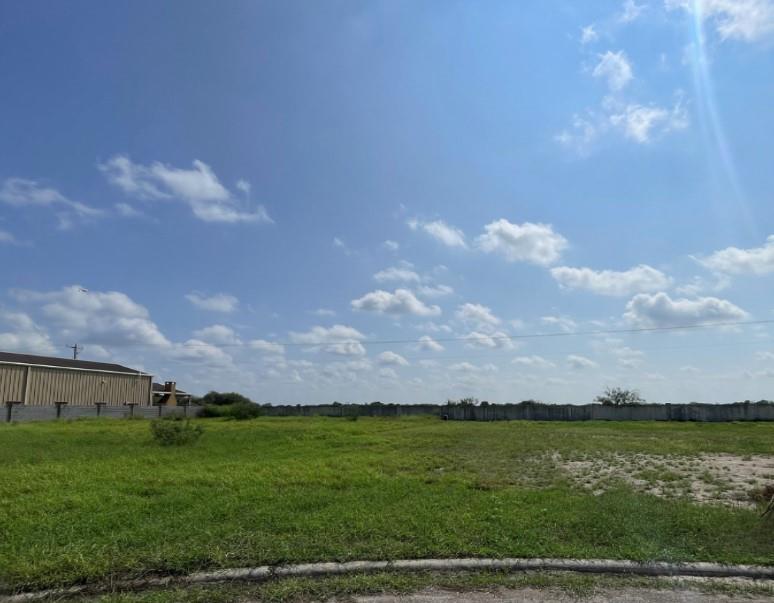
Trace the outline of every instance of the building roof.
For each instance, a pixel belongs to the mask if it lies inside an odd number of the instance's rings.
[[[140,371],[116,364],[81,360],[77,360],[62,358],[7,352],[0,352],[0,363],[8,363],[62,368],[84,370],[101,371],[132,374],[145,374]]]

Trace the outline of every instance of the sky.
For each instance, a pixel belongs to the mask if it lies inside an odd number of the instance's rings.
[[[425,403],[470,397],[501,403],[533,399],[559,403],[588,403],[606,387],[634,388],[649,402],[725,402],[774,396],[774,0],[477,1],[74,1],[0,0],[0,350],[68,357],[77,342],[83,359],[123,363],[192,392],[239,391],[262,403],[386,402]]]

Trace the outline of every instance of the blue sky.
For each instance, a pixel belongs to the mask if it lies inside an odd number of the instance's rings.
[[[189,391],[239,390],[262,402],[388,401],[429,402],[469,396],[501,402],[528,399],[585,403],[606,386],[637,387],[648,401],[721,401],[772,397],[774,366],[773,315],[774,195],[774,0],[695,0],[580,2],[74,2],[0,1],[0,349],[66,356],[75,341],[84,346],[83,358],[121,362],[173,380]],[[620,331],[713,323],[751,323],[717,328],[629,333]]]

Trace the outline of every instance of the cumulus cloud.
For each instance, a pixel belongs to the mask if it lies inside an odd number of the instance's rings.
[[[473,331],[466,336],[467,347],[496,349],[497,348],[506,349],[512,349],[514,346],[509,335],[501,331],[494,331],[490,333],[482,333],[477,331]]]
[[[423,222],[416,219],[410,219],[407,223],[412,230],[422,230],[436,240],[449,247],[459,247],[463,248],[467,247],[464,233],[460,230],[447,224],[443,220],[438,220],[430,222]]]
[[[669,10],[682,9],[702,19],[711,21],[722,39],[730,39],[753,42],[771,38],[774,34],[774,2],[770,0],[666,0],[665,4]]]
[[[445,348],[431,337],[427,335],[421,336],[418,341],[417,348],[423,351],[433,351],[437,352],[444,351]]]
[[[497,367],[490,363],[482,365],[475,365],[469,362],[460,362],[448,366],[448,370],[455,372],[472,374],[470,373],[490,373],[497,372]]]
[[[368,293],[362,297],[351,301],[351,305],[354,310],[373,312],[381,314],[389,314],[402,315],[406,314],[418,316],[436,316],[441,314],[441,308],[436,305],[427,305],[416,297],[412,292],[406,289],[397,289],[393,292],[378,290]]]
[[[111,346],[120,346],[143,345],[168,348],[171,344],[151,319],[148,310],[143,306],[135,302],[126,294],[114,291],[107,292],[87,291],[76,284],[56,291],[40,292],[21,290],[12,290],[12,295],[19,301],[26,304],[39,307],[43,315],[59,330],[62,337],[88,343],[94,343]]]
[[[147,165],[134,163],[127,155],[117,155],[98,166],[110,183],[132,197],[148,200],[179,200],[186,203],[198,219],[208,222],[235,223],[240,222],[273,222],[262,205],[247,211],[243,210],[235,197],[220,181],[210,166],[200,160],[194,160],[191,169],[178,168],[157,162]],[[249,190],[249,184],[243,181],[238,187],[241,191]]]
[[[570,367],[576,370],[590,369],[598,367],[597,363],[586,357],[579,355],[573,354],[567,355],[567,362]]]
[[[592,76],[596,78],[605,79],[609,88],[615,92],[622,90],[633,78],[632,66],[623,50],[616,52],[609,51],[599,55],[599,61],[592,71]]]
[[[532,355],[530,356],[517,356],[512,361],[513,364],[539,369],[545,369],[554,368],[555,364],[538,355]]]
[[[480,249],[487,253],[498,253],[509,261],[516,262],[526,262],[542,266],[546,266],[556,262],[568,244],[565,238],[554,231],[552,225],[526,222],[520,225],[512,223],[505,219],[500,219],[485,226],[485,233],[477,238],[477,243]]]
[[[385,351],[377,356],[377,361],[382,365],[404,366],[408,366],[409,362],[401,355],[391,351]]]
[[[253,349],[271,355],[284,355],[285,349],[283,345],[261,339],[253,339],[248,342],[248,346]]]
[[[501,320],[493,314],[490,308],[481,304],[466,303],[459,306],[455,314],[458,319],[469,324],[479,325],[479,327],[492,327],[500,324]]]
[[[71,200],[54,188],[44,186],[33,180],[18,178],[7,178],[0,187],[0,200],[10,206],[23,208],[34,207],[54,208],[57,212],[56,216],[59,220],[59,229],[68,229],[76,219],[83,222],[103,216],[103,211],[77,201]]]
[[[571,332],[576,330],[578,324],[573,319],[563,316],[545,316],[540,318],[541,323],[555,327],[557,327],[565,332]]]
[[[364,335],[355,328],[338,324],[328,328],[317,325],[307,332],[290,332],[290,338],[293,343],[308,344],[310,350],[315,351],[321,350],[338,355],[351,356],[364,356],[367,352],[360,342],[365,339]]]
[[[749,316],[747,312],[727,300],[720,299],[715,297],[700,297],[693,299],[680,298],[674,300],[667,294],[663,292],[648,294],[644,293],[634,296],[627,304],[624,318],[632,323],[647,327],[664,327],[744,320]]]
[[[240,345],[241,341],[237,336],[233,329],[224,325],[216,324],[198,330],[194,332],[194,337],[207,342],[220,345]]]
[[[181,362],[207,366],[214,368],[230,368],[234,365],[232,357],[214,344],[193,338],[181,343],[172,345],[167,353],[171,357]]]
[[[423,297],[432,298],[447,296],[453,293],[454,289],[449,286],[440,284],[442,285],[422,285],[416,288],[416,294]]]
[[[601,295],[616,296],[626,296],[635,293],[662,290],[671,284],[671,279],[662,272],[645,264],[641,264],[625,271],[614,271],[608,270],[596,271],[589,268],[557,267],[551,269],[551,275],[563,288],[574,289],[584,289]]]
[[[22,312],[16,312],[0,311],[0,322],[7,330],[0,331],[0,349],[7,351],[23,352],[41,354],[52,354],[56,351],[54,345],[45,329],[36,324],[30,316]]]
[[[400,248],[400,246],[398,242],[391,240],[386,240],[383,242],[383,246],[388,250],[392,252],[397,252]]]
[[[719,272],[730,274],[747,274],[762,275],[774,272],[774,235],[770,235],[762,246],[748,249],[742,249],[735,247],[730,247],[717,251],[705,258],[698,258],[699,262],[706,267]]]
[[[416,272],[412,270],[410,264],[405,263],[398,266],[388,268],[375,273],[373,277],[376,281],[381,283],[386,282],[395,282],[418,283],[421,281],[420,277]]]
[[[239,301],[235,296],[221,293],[208,296],[198,292],[192,292],[184,296],[188,301],[198,308],[205,310],[224,313],[230,313],[235,311],[238,307]]]

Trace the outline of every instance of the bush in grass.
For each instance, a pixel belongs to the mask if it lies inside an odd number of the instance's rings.
[[[244,403],[240,403],[234,404],[228,407],[228,412],[226,416],[230,417],[236,420],[246,420],[255,418],[261,416],[263,413],[260,406],[251,402]]]
[[[195,442],[203,434],[203,429],[201,425],[193,425],[189,419],[176,416],[170,416],[159,419],[156,419],[151,422],[150,427],[152,435],[155,441],[163,446],[179,446]]]
[[[237,420],[243,420],[252,419],[260,416],[264,413],[262,407],[252,402],[244,402],[228,405],[205,405],[198,416],[201,418],[229,418]]]

